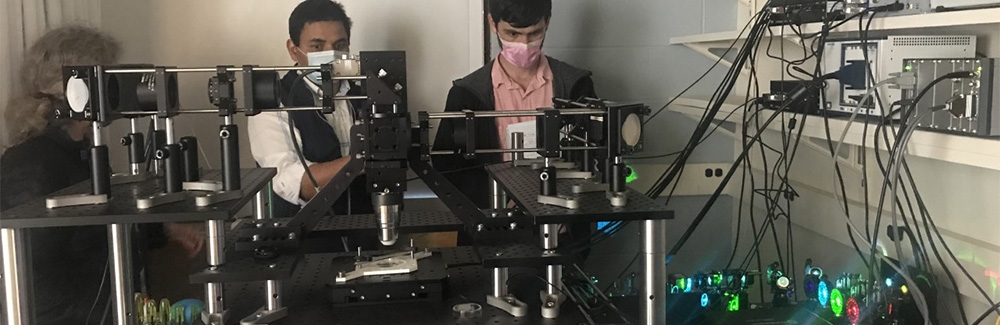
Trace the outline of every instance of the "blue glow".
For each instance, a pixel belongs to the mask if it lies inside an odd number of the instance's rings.
[[[829,300],[830,294],[827,286],[826,281],[820,281],[818,285],[817,292],[817,298],[822,307],[826,307]]]
[[[684,292],[691,292],[693,289],[693,279],[689,277],[685,279],[686,283]]]
[[[885,281],[885,283],[887,287],[891,287],[893,286],[893,282],[891,278],[886,278]]]
[[[599,221],[597,224],[597,229],[600,230],[605,230],[610,223],[609,221]]]
[[[709,297],[707,293],[703,293],[701,296],[701,300],[700,300],[702,308],[703,307],[707,307],[709,304]]]

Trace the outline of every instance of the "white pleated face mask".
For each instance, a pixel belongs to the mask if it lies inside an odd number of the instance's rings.
[[[307,64],[310,66],[319,66],[323,64],[332,63],[338,59],[350,59],[351,55],[347,52],[332,50],[327,51],[323,51],[306,53],[308,61]],[[321,85],[321,73],[318,71],[308,73],[307,78],[317,85]]]

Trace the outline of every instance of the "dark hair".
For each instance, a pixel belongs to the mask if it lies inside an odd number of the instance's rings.
[[[504,21],[516,28],[520,28],[532,26],[543,20],[547,21],[551,18],[552,4],[552,0],[489,0],[488,9],[490,14],[493,18],[496,25]]]
[[[289,18],[289,36],[295,46],[299,46],[299,39],[306,24],[314,22],[323,22],[327,21],[334,22],[341,22],[344,26],[349,39],[350,38],[352,25],[352,21],[347,15],[342,4],[329,0],[305,0],[295,7]]]

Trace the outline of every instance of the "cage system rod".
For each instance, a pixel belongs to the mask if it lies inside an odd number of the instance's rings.
[[[321,66],[290,66],[286,67],[253,67],[252,71],[296,71],[321,70]],[[216,73],[220,70],[215,67],[196,67],[194,68],[166,68],[165,73]],[[110,69],[104,70],[104,73],[111,74],[153,73],[157,71],[152,68],[132,68],[128,69]],[[350,76],[333,76],[331,80],[364,80],[368,78],[362,75],[354,75]],[[244,72],[242,67],[235,66],[224,69],[228,72]]]
[[[207,108],[205,109],[183,109],[174,111],[179,114],[219,114],[219,108]],[[322,107],[287,107],[283,108],[264,109],[261,111],[275,112],[280,111],[284,112],[293,111],[319,111],[323,109]],[[158,113],[154,111],[122,111],[118,113],[127,116],[152,116]],[[368,96],[335,96],[333,100],[366,100]],[[245,112],[245,109],[237,109],[233,111],[239,113]]]
[[[477,149],[474,153],[481,154],[506,153],[515,153],[536,152],[544,148],[518,148],[516,149]],[[560,150],[566,151],[581,150],[597,150],[606,149],[606,147],[592,147],[570,146],[565,147],[560,147]],[[456,153],[453,151],[445,150],[437,150],[431,152],[431,155],[451,155]]]
[[[474,117],[478,118],[501,117],[521,117],[544,116],[544,112],[539,110],[520,110],[516,111],[497,111],[471,112]],[[607,110],[597,109],[559,109],[560,115],[602,115],[607,113]],[[427,115],[429,119],[467,118],[467,112],[461,111],[457,112],[451,112],[429,113]]]

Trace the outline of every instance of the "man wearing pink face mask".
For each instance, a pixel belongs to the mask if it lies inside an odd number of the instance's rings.
[[[447,97],[445,111],[493,111],[534,110],[541,107],[552,107],[552,97],[565,98],[596,97],[590,72],[576,68],[542,54],[543,45],[551,14],[552,0],[490,0],[488,20],[492,31],[503,49],[495,60],[465,77],[455,81]],[[434,150],[451,150],[464,147],[464,139],[475,137],[476,148],[487,149],[508,148],[505,131],[510,124],[533,121],[534,117],[511,117],[492,119],[476,119],[475,134],[464,134],[464,120],[441,120],[434,145]],[[433,163],[438,171],[462,170],[445,174],[451,182],[482,208],[488,208],[490,190],[487,174],[484,169],[475,167],[501,162],[505,156],[498,154],[479,154],[473,159],[466,159],[458,155],[434,156]]]

